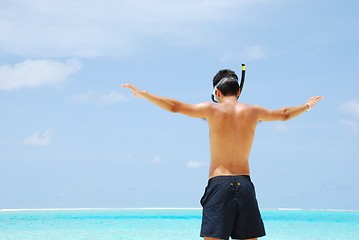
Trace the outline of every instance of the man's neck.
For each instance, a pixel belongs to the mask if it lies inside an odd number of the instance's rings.
[[[225,96],[227,97],[223,97],[222,100],[221,98],[219,103],[237,103],[237,97],[235,96]]]

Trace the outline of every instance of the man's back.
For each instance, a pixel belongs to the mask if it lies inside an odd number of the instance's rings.
[[[254,106],[238,103],[237,99],[240,94],[239,90],[234,94],[222,93],[217,83],[214,90],[218,104],[208,102],[197,104],[187,104],[174,99],[158,96],[138,89],[130,84],[123,84],[122,86],[130,89],[136,96],[144,98],[167,111],[179,113],[192,117],[207,119],[209,125],[210,137],[211,161],[208,184],[201,200],[203,212],[201,231],[200,235],[206,240],[215,239],[256,239],[266,234],[256,198],[254,186],[251,181],[248,160],[254,137],[256,126],[259,121],[289,120],[311,109],[322,97],[317,95],[309,99],[305,104],[294,107],[289,107],[276,110],[271,110],[258,106]]]
[[[209,178],[221,175],[250,175],[249,165],[248,160],[253,141],[258,119],[255,109],[255,107],[237,102],[235,98],[219,104],[213,104],[212,110],[210,116],[207,118],[209,127],[210,139],[211,163],[209,173]]]

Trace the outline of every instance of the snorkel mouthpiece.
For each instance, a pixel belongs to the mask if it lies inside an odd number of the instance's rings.
[[[211,94],[211,98],[213,102],[218,103],[217,98],[215,96],[215,90],[214,93]]]
[[[213,90],[212,95],[211,93],[211,98],[213,102],[218,103],[218,101],[216,95],[216,91],[218,86],[223,83],[229,80],[232,80],[233,78],[224,77],[217,83]],[[245,64],[242,64],[242,70],[241,81],[239,86],[240,90],[240,92],[241,94],[243,89],[245,78],[245,74],[246,68]]]

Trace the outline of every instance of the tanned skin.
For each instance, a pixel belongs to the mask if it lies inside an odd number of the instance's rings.
[[[244,104],[237,101],[240,94],[239,90],[236,96],[224,96],[218,88],[216,92],[216,96],[218,100],[218,104],[207,102],[196,104],[190,104],[179,101],[175,99],[155,95],[141,90],[130,84],[122,84],[121,86],[125,88],[129,88],[135,96],[146,99],[159,107],[164,109],[170,112],[179,113],[192,117],[206,119],[209,127],[210,149],[210,158],[209,178],[217,176],[240,175],[250,175],[249,162],[249,157],[257,125],[261,121],[286,121],[298,116],[314,107],[317,103],[324,98],[321,96],[314,96],[308,99],[306,103],[302,105],[274,110],[270,110],[260,106]],[[204,240],[216,240],[218,239],[205,237]]]

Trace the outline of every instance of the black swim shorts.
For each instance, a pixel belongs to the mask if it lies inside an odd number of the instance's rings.
[[[243,239],[255,238],[265,236],[265,230],[256,199],[255,190],[254,186],[249,176],[219,176],[209,179],[205,192],[201,200],[201,204],[203,207],[202,223],[200,236],[222,239]]]

